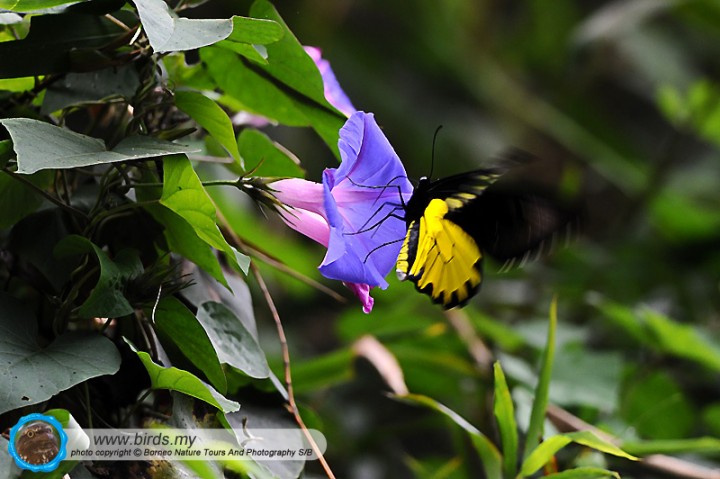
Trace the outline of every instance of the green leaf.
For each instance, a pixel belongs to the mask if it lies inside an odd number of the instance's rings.
[[[681,125],[686,122],[689,116],[689,110],[681,94],[677,89],[670,85],[661,85],[658,89],[656,95],[656,101],[662,113],[675,125]]]
[[[198,48],[215,43],[228,37],[233,29],[233,21],[229,19],[189,19],[176,17],[163,0],[135,0],[140,18],[153,50],[158,53],[189,50]]]
[[[189,91],[175,91],[175,102],[177,107],[186,113],[212,135],[228,152],[236,161],[240,161],[240,155],[231,120],[222,108],[214,101],[200,93]]]
[[[524,477],[533,474],[550,461],[557,452],[572,442],[589,447],[598,451],[631,460],[637,460],[637,458],[627,453],[615,445],[600,438],[590,431],[578,431],[576,432],[558,435],[548,438],[544,441],[536,448],[532,452],[525,460],[522,465],[520,475]]]
[[[573,441],[564,435],[557,435],[546,439],[533,450],[524,461],[521,468],[520,476],[524,477],[532,475],[550,461],[557,452]]]
[[[426,407],[442,414],[451,420],[457,425],[468,433],[473,444],[480,457],[485,474],[488,479],[502,479],[502,458],[500,453],[491,440],[461,416],[446,406],[426,396],[415,394],[408,394],[401,396],[394,396],[395,398],[408,403]]]
[[[255,129],[247,128],[242,131],[238,139],[238,143],[243,160],[245,171],[253,171],[253,175],[264,177],[304,177],[305,172],[299,164],[299,160],[288,152],[284,147],[273,141],[263,133]],[[232,170],[241,175],[243,171],[234,170]]]
[[[655,196],[649,206],[653,222],[663,235],[670,240],[679,244],[684,244],[711,240],[720,228],[720,218],[717,214],[717,203],[705,201],[701,198],[694,198],[684,191],[680,192],[664,189]]]
[[[251,44],[258,44],[262,45],[276,42],[282,38],[284,34],[284,28],[275,21],[237,16],[232,17],[233,28],[232,33],[227,37],[227,41]]]
[[[299,394],[321,390],[342,384],[348,383],[354,376],[354,372],[353,363],[355,356],[354,352],[349,348],[345,348],[301,362],[293,361],[292,375],[293,381],[294,391]]]
[[[579,431],[565,434],[564,435],[576,443],[596,450],[608,454],[634,461],[639,459],[638,458],[624,451],[617,446],[599,437],[590,431]]]
[[[503,455],[503,469],[505,477],[514,477],[516,473],[518,448],[518,433],[517,426],[514,414],[514,408],[512,399],[500,362],[495,362],[493,367],[494,371],[494,405],[493,409],[500,433]]]
[[[91,72],[75,73],[69,73],[59,80],[51,84],[46,90],[41,109],[41,113],[48,114],[72,105],[94,102],[113,97],[132,98],[140,84],[139,76],[134,65],[130,64],[119,67],[113,67]]]
[[[548,331],[546,345],[542,356],[539,380],[534,392],[535,396],[533,402],[532,410],[529,423],[523,457],[526,460],[532,450],[542,438],[544,433],[543,429],[548,401],[549,391],[552,374],[553,361],[555,352],[555,344],[557,325],[557,297],[554,297],[551,304],[549,318]]]
[[[268,55],[269,63],[264,70],[276,79],[320,105],[329,106],[324,94],[324,86],[322,78],[315,63],[305,51],[302,45],[293,34],[272,4],[265,0],[257,0],[252,6],[250,12],[253,17],[275,21],[284,31],[281,40],[266,46]]]
[[[182,217],[168,208],[158,204],[149,204],[144,207],[153,217],[159,223],[164,226],[164,234],[169,250],[180,254],[197,265],[222,284],[227,287],[227,282],[217,257],[211,247],[199,237],[194,228]]]
[[[488,339],[499,345],[503,351],[512,352],[518,350],[526,345],[526,342],[522,335],[501,320],[490,316],[482,312],[473,309],[467,308],[465,312],[480,336]]]
[[[628,380],[622,399],[621,415],[627,425],[633,428],[640,437],[651,439],[674,439],[687,436],[696,422],[694,406],[685,397],[682,390],[670,376],[662,371],[655,371],[648,375],[634,376]]]
[[[242,43],[232,42],[225,40],[216,44],[216,46],[236,53],[257,64],[264,65],[268,64],[267,56],[267,52],[263,45],[253,45]],[[228,101],[226,96],[221,99],[228,103]],[[232,108],[236,110],[242,110],[245,108]],[[233,99],[236,103],[238,101]]]
[[[281,25],[285,31],[284,35],[280,41],[267,45],[268,65],[260,67],[284,84],[303,95],[312,101],[315,105],[304,102],[298,102],[301,110],[319,135],[337,155],[337,142],[340,128],[346,120],[345,116],[339,113],[325,98],[323,81],[315,63],[305,51],[302,45],[287,26],[273,5],[268,0],[258,0],[252,5],[250,13],[254,17],[272,20]]]
[[[200,55],[203,63],[207,65],[208,73],[223,92],[237,102],[248,112],[264,116],[268,118],[289,126],[309,126],[309,119],[303,114],[302,109],[295,97],[283,85],[276,82],[262,71],[228,49],[217,46],[200,49]]]
[[[0,292],[0,414],[11,410],[45,401],[60,392],[91,378],[103,375],[113,374],[118,371],[120,364],[120,355],[111,341],[101,335],[71,332],[60,335],[49,345],[42,347],[37,342],[37,322],[32,312],[17,300]]]
[[[27,174],[46,169],[63,169],[95,165],[197,151],[193,148],[144,136],[136,136],[125,138],[113,150],[107,150],[102,140],[80,134],[40,121],[25,118],[2,119],[0,121],[10,134],[17,157],[18,165],[17,173]],[[44,141],[36,141],[40,137]]]
[[[227,381],[216,352],[208,335],[193,313],[184,306],[182,302],[173,297],[167,297],[160,301],[155,312],[155,325],[158,332],[161,336],[173,342],[184,356],[203,372],[213,386],[222,393],[227,392]]]
[[[216,87],[206,70],[200,62],[190,65],[186,64],[184,55],[169,55],[162,58],[162,62],[168,75],[169,82],[177,87],[191,88],[199,90],[213,91]]]
[[[694,325],[677,323],[669,317],[645,307],[636,310],[620,304],[600,299],[598,306],[605,316],[620,326],[637,341],[661,352],[696,362],[713,371],[720,371],[720,348],[706,338],[710,336]]]
[[[218,86],[231,98],[242,105],[248,111],[290,126],[312,126],[339,159],[337,145],[339,130],[347,119],[326,101],[324,95],[324,88],[321,75],[314,63],[271,4],[262,0],[252,5],[251,14],[256,17],[274,21],[281,25],[285,32],[281,40],[266,46],[267,62],[260,64],[249,60],[223,48],[214,47],[201,49],[201,57]]]
[[[199,151],[197,148],[162,140],[149,136],[131,136],[123,139],[111,150],[107,152],[112,155],[123,155],[122,161],[127,161],[137,159],[159,157],[169,155],[195,152]],[[115,162],[121,160],[111,160]]]
[[[720,403],[716,402],[704,407],[702,413],[702,417],[701,422],[705,427],[707,431],[717,437],[720,437]]]
[[[164,163],[164,176],[162,197],[160,203],[176,213],[188,222],[198,237],[209,245],[225,253],[227,261],[234,267],[239,269],[234,251],[227,242],[221,233],[216,223],[216,209],[189,161],[185,156],[168,158]]]
[[[166,389],[179,392],[201,400],[217,408],[225,413],[233,412],[239,410],[240,406],[237,402],[229,400],[217,391],[211,386],[205,383],[196,376],[186,371],[173,367],[164,367],[157,364],[153,361],[148,353],[137,350],[131,345],[130,346],[137,354],[147,371],[150,377],[151,383],[153,389]]]
[[[26,91],[32,89],[35,85],[35,79],[32,77],[21,77],[23,78],[0,79],[0,91],[4,90],[7,91],[17,92]]]
[[[616,472],[594,467],[579,467],[577,468],[551,474],[544,476],[544,479],[601,479],[610,477],[613,478],[620,479],[621,476]]]
[[[198,310],[197,320],[204,328],[213,345],[220,363],[226,364],[235,368],[254,378],[267,378],[270,372],[265,355],[254,337],[239,318],[229,309],[221,303],[213,302],[204,302]]]
[[[706,454],[711,456],[716,455],[720,448],[720,438],[714,437],[698,437],[700,438],[680,439],[665,439],[642,441],[624,441],[621,448],[630,454],[638,456],[646,456],[654,454],[669,454],[673,455],[684,454]]]
[[[12,140],[0,140],[0,168],[5,168],[9,160],[14,154],[12,146]]]
[[[235,247],[231,247],[235,255],[234,257],[237,266],[236,271],[241,272],[246,275],[248,274],[250,266],[251,261],[251,257],[238,251]]]
[[[42,196],[36,191],[8,174],[0,174],[0,229],[8,228],[36,210],[42,203]],[[49,184],[47,180],[53,181],[46,175],[41,173],[39,176],[33,176],[27,179],[41,188]]]
[[[621,382],[625,365],[623,355],[619,352],[596,352],[576,345],[558,350],[554,361],[552,385],[550,389],[550,401],[557,405],[572,407],[577,406],[583,406],[595,408],[603,412],[613,412],[618,408],[619,394],[619,386]],[[603,368],[598,368],[596,364],[602,364]]]
[[[54,7],[79,3],[84,0],[0,0],[0,9],[1,9],[19,12],[30,12],[36,10],[48,9]]]
[[[106,252],[86,238],[74,235],[65,238],[56,246],[55,254],[59,256],[66,256],[87,253],[93,253],[98,259],[100,270],[99,280],[77,314],[84,318],[103,317],[111,318],[120,317],[133,313],[134,309],[124,296],[124,290],[128,281],[142,274],[143,270],[137,251],[128,249],[121,250],[114,259],[110,259]]]

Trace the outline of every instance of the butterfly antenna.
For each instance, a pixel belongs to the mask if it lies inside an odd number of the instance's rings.
[[[431,166],[430,173],[428,177],[430,179],[434,178],[433,177],[434,163],[435,151],[436,141],[439,133],[443,126],[439,125],[436,129],[433,136],[432,148],[431,157]]]

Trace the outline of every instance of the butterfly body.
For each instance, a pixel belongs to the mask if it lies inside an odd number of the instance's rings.
[[[483,279],[482,264],[486,254],[502,261],[510,262],[544,251],[546,240],[571,221],[573,214],[559,206],[549,195],[503,187],[494,183],[508,170],[499,168],[473,171],[432,181],[422,178],[404,208],[407,231],[397,262],[398,279],[412,281],[418,290],[446,309],[463,305],[478,292]]]

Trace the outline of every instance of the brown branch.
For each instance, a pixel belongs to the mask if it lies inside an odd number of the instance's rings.
[[[285,388],[287,389],[287,405],[290,412],[306,438],[317,457],[329,479],[336,479],[322,452],[306,426],[301,416],[295,399],[291,373],[291,368],[289,348],[283,325],[273,299],[261,274],[255,262],[251,260],[250,265],[250,269],[262,292],[275,324],[280,344],[283,363]],[[247,249],[242,241],[230,227],[227,221],[219,210],[217,210],[217,216],[225,231],[236,245],[243,253],[247,254]]]
[[[492,370],[494,359],[492,352],[477,333],[473,327],[466,313],[462,310],[456,308],[443,312],[448,322],[457,333],[459,338],[465,345],[475,364],[484,376],[489,376]]]
[[[340,303],[346,303],[346,298],[332,289],[313,279],[299,272],[294,270],[275,257],[264,251],[254,244],[239,238],[231,232],[229,225],[222,225],[221,230],[229,236],[230,236],[234,246],[235,246],[246,255],[256,258],[281,272],[286,274],[308,285],[329,296]]]
[[[277,310],[260,272],[255,263],[251,261],[250,266],[251,270],[263,293],[263,295],[274,319],[281,347],[284,370],[284,378],[288,396],[288,406],[290,410],[316,455],[329,479],[336,479],[322,452],[310,433],[301,416],[295,400],[292,382],[289,350],[287,341],[282,323]]]

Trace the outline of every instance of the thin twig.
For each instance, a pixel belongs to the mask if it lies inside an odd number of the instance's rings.
[[[107,19],[127,32],[131,31],[131,28],[121,21],[113,16],[109,14],[106,14],[105,17]]]
[[[251,270],[261,290],[273,317],[276,327],[281,347],[282,353],[284,372],[284,378],[288,396],[288,406],[296,421],[306,437],[329,479],[335,479],[334,475],[322,453],[301,417],[294,395],[291,374],[290,358],[288,345],[283,326],[273,300],[258,268],[254,262],[250,262],[250,266]]]
[[[456,308],[444,312],[445,317],[449,323],[457,333],[459,338],[466,346],[476,365],[486,378],[490,374],[494,360],[492,351],[487,347],[482,339],[475,330],[467,314],[462,310]]]
[[[326,474],[329,479],[335,479],[335,476],[316,442],[310,433],[302,418],[294,396],[294,390],[292,382],[290,356],[288,344],[280,316],[271,295],[263,278],[255,262],[250,261],[250,269],[260,288],[273,318],[276,328],[280,344],[283,363],[284,377],[285,386],[287,390],[287,405],[296,422],[302,431],[322,466]],[[242,241],[232,229],[218,208],[217,215],[219,222],[235,244],[243,253],[247,254],[247,250]]]
[[[239,238],[239,244],[235,244],[242,252],[252,257],[254,257],[280,271],[324,293],[340,303],[344,303],[347,301],[345,297],[328,287],[304,274],[297,271],[288,266],[278,259],[272,256],[251,243],[249,243]],[[223,227],[224,232],[228,229]]]

